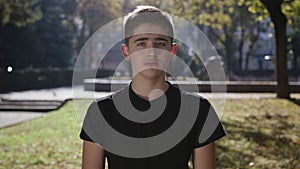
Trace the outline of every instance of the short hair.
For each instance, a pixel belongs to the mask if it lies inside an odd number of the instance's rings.
[[[145,23],[148,23],[160,25],[167,30],[167,34],[171,39],[171,43],[173,40],[174,31],[173,28],[173,24],[172,19],[169,14],[155,7],[151,6],[137,6],[135,10],[124,17],[123,32],[125,40],[126,45],[130,44],[129,43],[129,38],[134,35],[133,34],[134,29],[138,26]]]

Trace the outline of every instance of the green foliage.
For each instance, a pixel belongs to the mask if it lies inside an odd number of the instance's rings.
[[[42,0],[41,3],[37,4],[43,11],[43,18],[35,23],[25,25],[21,27],[16,26],[18,23],[11,24],[7,24],[0,28],[0,67],[5,67],[9,65],[13,66],[15,69],[34,68],[41,67],[45,68],[52,67],[62,67],[67,68],[72,65],[72,59],[74,52],[74,48],[76,33],[75,35],[76,27],[72,15],[71,16],[72,10],[66,3],[71,1],[69,0],[64,1],[60,0]]]
[[[228,69],[236,69],[241,70],[241,61],[237,64],[237,60],[234,56],[239,52],[239,57],[242,58],[242,54],[241,50],[238,51],[239,47],[244,45],[242,44],[247,41],[248,44],[252,44],[256,42],[252,38],[257,31],[257,21],[256,15],[250,12],[252,8],[243,1],[225,0],[226,1],[204,0],[192,0],[181,2],[183,1],[176,0],[174,4],[174,9],[173,14],[181,16],[190,21],[199,27],[200,29],[204,27],[209,31],[204,32],[209,38],[213,44],[218,46],[218,51],[220,55],[224,57],[224,60]],[[238,68],[235,68],[235,65],[239,65]]]
[[[122,16],[122,5],[120,0],[114,0],[110,1],[106,0],[102,1],[96,0],[81,0],[78,5],[77,11],[82,20],[83,19],[85,24],[87,24],[87,27],[93,31],[92,33],[97,30],[102,26],[112,20],[117,18],[118,17]]]
[[[245,5],[249,8],[248,9],[249,12],[257,15],[257,20],[260,21],[261,21],[269,16],[269,14],[267,10],[260,1],[261,0],[239,0],[238,3],[239,6]]]
[[[77,37],[77,41],[76,52],[79,53],[82,47],[88,38],[95,32],[103,26],[109,22],[123,15],[124,6],[122,6],[123,0],[110,0],[112,1],[106,0],[102,1],[96,0],[82,0],[77,4],[76,11],[76,16],[82,23],[82,24],[78,30]]]
[[[40,5],[40,0],[24,0],[20,1],[4,0],[0,0],[0,20],[3,26],[9,23],[13,24],[19,27],[24,26],[30,23],[34,23],[42,18],[42,13]]]
[[[286,16],[288,20],[288,25],[292,27],[294,30],[295,31],[299,31],[299,27],[300,21],[299,17],[300,15],[300,1],[298,0],[283,0],[282,6],[281,7],[283,12]],[[239,4],[246,4],[250,9],[249,11],[258,15],[258,19],[260,20],[265,18],[269,16],[269,14],[267,10],[263,5],[261,2],[261,0],[239,0]]]
[[[299,19],[300,13],[300,1],[298,0],[295,0],[291,1],[287,1],[287,3],[284,3],[283,7],[283,11],[287,17],[288,19],[288,25],[289,25],[293,28],[295,32],[300,32],[300,17]]]
[[[206,1],[204,0],[191,0],[186,2],[178,1],[176,0],[174,6],[175,4],[175,9],[179,9],[174,11],[175,16],[176,15],[183,16],[191,20],[196,23],[198,22],[201,25],[205,26],[209,26],[217,29],[221,29],[225,26],[229,27],[232,23],[233,23],[231,18],[230,15],[234,15],[235,13],[236,4],[232,1],[226,0],[228,1],[217,1],[217,3],[213,0]]]

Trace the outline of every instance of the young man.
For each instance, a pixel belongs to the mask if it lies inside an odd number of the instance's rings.
[[[176,52],[176,45],[173,41],[173,27],[172,22],[168,15],[155,7],[147,6],[141,6],[127,16],[124,25],[124,32],[126,44],[122,45],[122,52],[125,59],[131,61],[133,78],[130,85],[106,97],[96,101],[91,104],[86,115],[80,137],[84,140],[83,146],[82,169],[104,169],[106,156],[109,169],[188,169],[188,162],[192,154],[193,169],[210,169],[215,168],[215,148],[214,141],[224,136],[225,132],[216,114],[208,101],[197,95],[182,91],[177,87],[166,81],[166,69],[170,60],[173,58]],[[112,130],[103,124],[106,122],[116,131],[129,137],[121,137],[122,139],[115,139],[115,135],[111,134]],[[158,144],[146,141],[159,136],[163,136],[165,132],[173,130],[175,133],[168,135],[164,138],[156,140]],[[205,132],[210,134],[204,141],[199,141],[200,134]],[[212,132],[202,131],[208,128],[203,126],[207,123],[213,128]],[[187,119],[194,116],[189,112],[197,110],[194,120],[180,120],[181,119]],[[140,148],[138,140],[144,139],[145,143]],[[183,137],[179,140],[174,142],[175,138],[183,133]],[[161,110],[161,114],[156,115],[157,119],[151,116]],[[136,147],[131,145],[131,141],[136,143]],[[125,139],[138,138],[128,141]],[[154,118],[150,120],[144,117]],[[176,123],[179,118],[180,123]],[[118,143],[113,145],[112,142]],[[212,120],[207,122],[207,119]]]

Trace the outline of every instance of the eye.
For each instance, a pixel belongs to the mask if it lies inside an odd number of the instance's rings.
[[[144,42],[140,42],[136,44],[138,45],[136,46],[146,46],[146,43]]]
[[[165,47],[166,45],[166,43],[164,42],[158,42],[157,41],[156,46],[161,47]]]

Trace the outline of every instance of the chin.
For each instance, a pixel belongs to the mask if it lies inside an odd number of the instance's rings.
[[[148,68],[150,69],[146,69],[140,72],[139,75],[145,78],[146,79],[147,79],[151,80],[156,79],[162,76],[165,76],[165,72],[161,70],[153,68]]]

